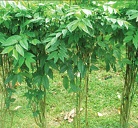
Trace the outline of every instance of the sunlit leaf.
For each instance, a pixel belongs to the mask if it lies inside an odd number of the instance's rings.
[[[31,42],[31,44],[35,45],[40,44],[41,44],[41,41],[37,39],[33,39]]]
[[[8,46],[10,47],[6,47],[1,53],[1,54],[5,54],[10,52],[15,48],[12,46]]]
[[[28,50],[28,44],[27,39],[23,39],[19,41],[20,45],[25,49]]]
[[[22,47],[18,44],[16,44],[16,49],[19,54],[23,56],[24,56],[24,51]]]
[[[12,35],[14,36],[11,36],[7,39],[5,43],[1,44],[4,46],[8,46],[13,45],[17,43],[18,43],[19,40],[21,40],[21,36],[17,35]]]
[[[122,28],[123,25],[123,21],[119,19],[118,18],[117,22]]]
[[[84,24],[86,23],[80,22],[78,23],[78,27],[84,31],[85,32],[89,34],[90,34],[86,25]]]
[[[72,32],[77,28],[78,24],[79,21],[77,20],[75,20],[71,22],[67,25],[68,30],[71,32]]]
[[[133,39],[133,43],[136,49],[138,48],[138,32],[137,32]]]
[[[52,38],[50,42],[45,46],[45,49],[47,49],[52,45],[55,43],[56,43],[57,39],[55,36],[54,38]]]
[[[18,60],[18,54],[16,50],[14,49],[13,48],[13,52],[12,56],[17,60]]]

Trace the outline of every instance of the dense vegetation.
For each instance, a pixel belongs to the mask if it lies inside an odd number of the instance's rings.
[[[83,4],[80,3],[73,5],[65,3],[60,4],[42,3],[16,2],[12,1],[6,2],[1,0],[0,15],[0,51],[1,49],[0,60],[1,70],[2,76],[1,89],[3,93],[4,100],[1,108],[5,114],[5,112],[10,109],[10,104],[13,103],[16,99],[12,97],[18,87],[22,83],[26,85],[28,90],[24,95],[29,100],[29,105],[33,113],[34,118],[37,125],[44,128],[46,127],[46,111],[47,91],[50,87],[49,80],[53,78],[53,74],[58,71],[63,79],[63,86],[69,93],[73,93],[76,98],[76,113],[77,115],[75,120],[74,127],[80,128],[81,124],[80,120],[81,116],[80,111],[82,105],[85,101],[85,127],[89,128],[88,111],[88,105],[89,83],[90,79],[89,74],[99,69],[97,63],[101,61],[105,62],[105,67],[106,71],[110,71],[112,69],[116,72],[119,68],[124,74],[124,85],[122,93],[120,124],[120,127],[125,128],[129,126],[128,124],[132,101],[136,90],[138,78],[137,77],[138,55],[138,45],[137,38],[138,40],[137,22],[138,17],[137,4],[130,2],[107,2],[90,2]]]

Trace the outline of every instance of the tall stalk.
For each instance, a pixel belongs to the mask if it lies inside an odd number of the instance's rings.
[[[86,93],[85,102],[85,124],[86,128],[88,128],[89,127],[88,122],[88,93],[89,79],[90,65],[90,60],[89,56],[90,58],[89,54],[88,56],[87,69],[85,81],[85,95]]]
[[[82,90],[81,92],[82,88],[82,78],[80,73],[80,77],[79,79],[76,75],[76,83],[79,87],[80,91],[76,93],[76,128],[81,128],[80,117],[81,117],[80,113],[81,107],[81,103],[82,99],[81,101],[82,96],[81,98]]]
[[[132,62],[132,64],[127,64],[126,67],[125,77],[125,81],[122,94],[121,109],[121,113],[120,118],[121,128],[128,128],[129,124],[130,113],[132,102],[135,92],[136,89],[134,88],[136,88],[135,81],[137,73],[138,70],[136,65]],[[126,48],[127,50],[126,55],[128,59],[132,61],[134,53],[133,54],[132,56],[132,47],[128,46]]]

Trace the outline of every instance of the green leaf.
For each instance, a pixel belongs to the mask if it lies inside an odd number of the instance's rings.
[[[1,54],[5,54],[11,52],[12,51],[14,47],[12,46],[8,46],[10,47],[6,47],[1,53]]]
[[[133,19],[138,18],[138,13],[133,14],[132,16],[130,16],[128,20],[132,20]]]
[[[82,9],[83,13],[87,15],[88,16],[92,15],[92,14],[91,10],[86,9]]]
[[[135,80],[138,84],[138,73],[136,76],[136,80]]]
[[[64,29],[62,30],[63,38],[65,37],[67,33],[67,29]]]
[[[23,77],[20,72],[17,76],[17,81],[21,84],[23,80]]]
[[[40,75],[38,75],[34,77],[33,82],[34,85],[41,86],[42,82],[42,76]]]
[[[135,33],[134,32],[133,30],[128,30],[130,31],[127,31],[125,35],[131,36]]]
[[[63,81],[63,85],[66,90],[69,88],[69,80],[67,76],[64,76]]]
[[[27,10],[25,6],[23,6],[19,1],[18,6],[18,8],[21,10]]]
[[[22,57],[20,57],[19,60],[19,66],[20,68],[23,64],[25,59]]]
[[[16,44],[16,49],[18,53],[24,57],[24,51],[22,47],[18,44]]]
[[[33,39],[31,42],[31,44],[35,45],[40,44],[41,44],[40,40],[36,39]]]
[[[74,78],[74,74],[73,70],[71,66],[69,66],[67,70],[68,75],[71,80],[75,79]]]
[[[80,88],[77,86],[76,86],[74,81],[72,79],[70,82],[71,90],[70,88],[69,92],[75,92],[75,93],[80,91]]]
[[[62,34],[63,33],[59,32],[56,34],[56,38],[60,37]]]
[[[7,84],[13,79],[14,75],[13,74],[9,74],[11,75],[7,77],[4,83]]]
[[[123,58],[122,61],[123,64],[132,64],[132,62],[128,59],[127,58]]]
[[[17,6],[16,2],[14,1],[8,1],[8,2],[10,5],[11,6],[14,8],[18,7]]]
[[[133,36],[129,35],[131,36],[126,36],[123,41],[127,43],[131,41],[133,38]]]
[[[122,28],[123,25],[123,21],[119,19],[118,18],[117,22]]]
[[[112,18],[109,19],[114,23],[112,24],[115,24],[117,20]]]
[[[33,117],[37,117],[39,114],[40,113],[39,110],[37,110],[33,112]]]
[[[55,36],[53,39],[52,37],[52,40],[46,45],[45,49],[47,49],[52,45],[56,43],[57,39]]]
[[[12,56],[17,60],[18,60],[18,54],[16,50],[14,49],[13,48],[13,52]]]
[[[28,32],[30,31],[26,32],[26,35],[30,37],[35,37],[35,33],[33,32]]]
[[[93,28],[91,23],[90,20],[89,20],[85,18],[86,19],[82,19],[83,23],[87,25],[88,27]]]
[[[48,74],[49,68],[49,63],[45,63],[44,68],[45,74]]]
[[[91,66],[91,71],[96,71],[100,69],[94,65]]]
[[[4,8],[6,8],[6,1],[0,1],[0,5]]]
[[[78,26],[80,29],[81,31],[81,29],[85,32],[89,34],[90,34],[86,25],[85,26],[85,22],[84,24],[81,20],[78,24]]]
[[[45,89],[48,89],[49,87],[49,81],[47,76],[45,74],[42,78],[42,83]]]
[[[68,30],[71,32],[72,32],[77,28],[79,20],[75,20],[71,22],[67,25]]]
[[[54,63],[56,63],[58,60],[58,53],[59,52],[55,51],[51,53],[50,53],[47,59],[48,60],[54,59]]]
[[[26,66],[30,69],[28,70],[31,70],[31,63],[28,58],[27,60],[26,58],[25,62]]]
[[[12,35],[14,36],[11,36],[7,39],[5,43],[2,44],[2,46],[8,46],[13,45],[17,43],[18,43],[19,40],[21,40],[21,36],[17,35]]]
[[[12,81],[12,86],[16,86],[15,85],[17,81],[17,75],[14,75]]]
[[[28,50],[28,44],[27,39],[24,39],[23,37],[23,39],[19,41],[19,43],[24,49]]]
[[[5,20],[4,24],[7,29],[11,28],[10,27],[10,22],[6,21]]]
[[[133,43],[136,49],[138,48],[138,32],[137,32],[133,39]]]
[[[26,66],[30,69],[28,70],[31,70],[31,64],[36,62],[35,61],[33,58],[32,58],[28,56],[25,61]]]
[[[85,74],[85,66],[82,60],[79,60],[78,65],[78,69],[81,74],[81,77],[84,78]]]
[[[108,72],[110,70],[110,66],[108,62],[106,62],[106,71]]]
[[[48,74],[48,75],[52,80],[53,78],[53,73],[52,69],[49,69]]]
[[[61,65],[60,69],[60,73],[64,73],[67,69],[67,65],[65,64],[63,65]]]
[[[24,57],[29,59],[35,57],[35,55],[31,54],[33,53],[25,52]]]
[[[109,5],[108,8],[108,10],[111,15],[113,12],[113,7],[112,9]]]

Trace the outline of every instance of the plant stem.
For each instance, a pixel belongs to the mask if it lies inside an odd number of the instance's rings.
[[[128,128],[129,121],[130,115],[131,106],[132,102],[135,92],[135,81],[137,73],[137,67],[136,65],[132,63],[131,65],[129,64],[126,65],[125,80],[125,81],[122,94],[121,108],[120,121],[121,128]],[[133,57],[131,52],[132,50],[130,46],[126,46],[127,52],[126,50],[126,55],[128,59],[132,61],[134,59],[132,59]]]

